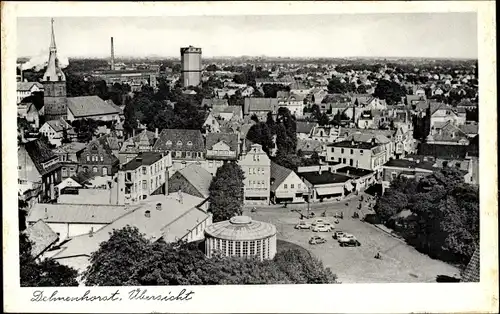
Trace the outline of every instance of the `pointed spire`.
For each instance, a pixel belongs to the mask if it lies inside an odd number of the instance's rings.
[[[54,82],[55,81],[65,81],[65,76],[60,67],[59,62],[57,56],[57,51],[55,41],[54,25],[54,20],[52,17],[51,22],[51,41],[49,49],[49,57],[46,70],[42,80],[45,82],[50,81]]]
[[[50,48],[49,48],[52,53],[52,51],[56,52],[57,50],[55,41],[54,26],[54,20],[55,19],[51,18],[51,39]]]

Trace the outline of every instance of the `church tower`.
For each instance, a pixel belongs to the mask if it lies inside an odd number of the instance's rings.
[[[55,120],[62,118],[67,118],[67,103],[66,80],[65,75],[60,67],[58,58],[53,25],[55,19],[51,19],[51,41],[49,50],[50,50],[48,62],[46,70],[43,76],[42,83],[44,87],[44,113],[46,121]]]

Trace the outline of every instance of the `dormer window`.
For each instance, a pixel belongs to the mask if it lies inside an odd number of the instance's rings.
[[[182,146],[182,142],[180,141],[178,141],[177,144],[177,146]]]
[[[172,141],[168,140],[166,143],[166,145],[172,145]]]
[[[190,141],[188,141],[187,144],[188,146],[192,146],[194,144]]]

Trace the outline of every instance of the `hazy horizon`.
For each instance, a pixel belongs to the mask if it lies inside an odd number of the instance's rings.
[[[270,58],[418,58],[477,59],[478,52],[477,33],[477,13],[406,13],[402,14],[354,14],[251,16],[125,17],[55,17],[54,26],[58,53],[65,58],[110,58],[110,37],[114,37],[115,58],[179,58],[181,47],[192,45],[202,48],[204,58],[251,57],[264,56]],[[18,18],[17,49],[19,57],[47,56],[50,40],[50,17]]]

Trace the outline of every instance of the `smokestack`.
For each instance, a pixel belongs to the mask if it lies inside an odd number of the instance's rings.
[[[116,70],[115,69],[114,58],[114,44],[113,37],[111,37],[111,61],[110,59],[111,66],[110,66],[112,71]]]

